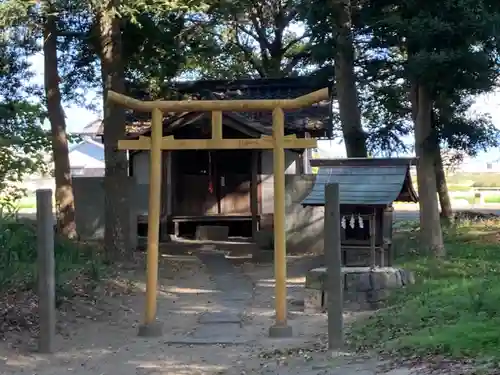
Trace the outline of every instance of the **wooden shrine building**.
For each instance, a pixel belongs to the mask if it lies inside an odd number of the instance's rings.
[[[197,226],[203,224],[229,226],[229,235],[251,237],[259,228],[272,227],[273,199],[272,150],[188,150],[163,152],[163,169],[161,223],[161,237],[165,238],[170,234],[188,237],[194,235]],[[292,99],[328,86],[329,82],[308,77],[296,78],[238,80],[228,81],[197,81],[177,83],[170,88],[172,100],[187,99],[200,100],[259,99]],[[328,100],[306,109],[285,112],[285,135],[293,134],[300,138],[311,137],[315,138],[326,137],[331,133]],[[263,135],[271,135],[272,118],[270,112],[223,112],[223,138],[257,138]],[[164,114],[163,135],[172,135],[177,139],[209,139],[211,135],[211,113],[190,112],[173,115]],[[149,167],[149,151],[129,151],[129,174],[135,177],[137,185],[137,206],[139,217],[140,232],[144,231],[147,224]],[[309,167],[308,152],[303,150],[285,150],[286,174],[304,174]],[[130,129],[126,138],[137,139],[140,135],[150,135],[150,118],[138,117],[146,114],[129,112],[127,124]]]

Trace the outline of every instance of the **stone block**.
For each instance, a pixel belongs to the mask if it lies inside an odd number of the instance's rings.
[[[326,288],[325,285],[327,275],[325,267],[321,267],[319,268],[315,268],[308,271],[306,275],[305,288],[312,289],[323,290]]]
[[[324,312],[324,305],[326,298],[324,298],[323,291],[319,290],[311,289],[305,289],[304,302],[304,313],[319,313]]]
[[[195,236],[197,240],[220,241],[227,241],[229,236],[229,228],[226,226],[222,226],[205,225],[201,226],[197,226]]]
[[[274,236],[272,231],[268,230],[258,230],[254,235],[253,241],[258,245],[257,246],[262,249],[267,250],[273,249],[274,246],[273,239]]]
[[[376,290],[372,290],[367,292],[366,294],[366,298],[367,302],[371,303],[384,301],[387,300],[390,294],[390,290],[388,289],[380,289]]]
[[[401,280],[403,286],[411,285],[415,283],[415,280],[413,272],[407,270],[401,269],[399,269],[399,272]]]
[[[382,268],[378,268],[371,270],[370,274],[371,280],[372,289],[377,290],[384,289],[388,289],[399,288],[403,286],[399,269],[394,268],[390,267],[386,267]]]
[[[358,281],[356,290],[361,292],[365,292],[371,290],[373,286],[372,281],[371,274],[366,272],[358,274],[356,274],[358,277]]]
[[[364,310],[378,308],[389,296],[392,290],[400,288],[415,282],[414,275],[410,272],[396,268],[390,267],[371,268],[369,267],[343,267],[342,269],[344,286],[343,297],[345,309]],[[306,275],[306,292],[307,296],[305,302],[307,306],[306,310],[318,312],[326,308],[327,295],[325,282],[327,275],[327,271],[325,267],[310,269]]]

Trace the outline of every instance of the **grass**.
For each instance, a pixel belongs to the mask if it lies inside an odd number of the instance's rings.
[[[499,173],[470,173],[458,172],[460,173],[450,174],[447,177],[447,181],[449,185],[469,185],[477,187],[500,187]]]
[[[0,292],[5,293],[17,292],[27,290],[36,290],[37,268],[36,227],[34,221],[24,220],[14,221],[16,220],[1,219],[0,224]],[[56,238],[54,250],[55,256],[56,286],[56,297],[68,297],[72,292],[72,283],[77,278],[85,277],[92,282],[99,280],[105,270],[101,255],[88,245]]]
[[[469,193],[471,194],[457,194],[452,197],[455,200],[465,200],[470,204],[479,203],[479,198],[475,198],[473,193]],[[500,195],[493,194],[489,194],[484,196],[484,202],[487,203],[500,203]]]
[[[472,187],[471,184],[449,184],[448,182],[447,186],[449,191],[452,192],[467,192],[471,191]]]
[[[350,342],[358,349],[374,349],[382,353],[397,355],[399,357],[423,358],[431,356],[442,356],[452,359],[462,359],[487,360],[494,363],[500,363],[500,221],[485,221],[480,223],[466,222],[460,223],[452,227],[444,233],[448,254],[445,260],[438,261],[417,252],[418,246],[417,232],[415,228],[407,228],[395,237],[395,246],[400,253],[398,257],[400,265],[414,272],[417,280],[415,285],[394,295],[388,306],[366,320],[355,323],[350,334]]]
[[[35,209],[36,207],[36,196],[26,196],[19,200],[20,201],[15,202],[15,206],[19,209]]]
[[[500,195],[493,195],[491,196],[485,196],[485,203],[500,203]]]
[[[14,201],[10,203],[7,201],[0,199],[0,205],[4,205],[7,204],[7,206],[12,206],[13,209],[18,210],[24,210],[28,209],[31,210],[35,210],[36,208],[36,196],[34,195],[29,195],[27,196],[21,198],[21,199]]]

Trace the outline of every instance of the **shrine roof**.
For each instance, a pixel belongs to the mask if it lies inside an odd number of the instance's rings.
[[[320,159],[311,161],[311,165],[319,167],[315,182],[311,191],[301,204],[305,206],[325,206],[325,186],[330,183],[339,183],[340,204],[347,205],[389,205],[396,201],[405,202],[417,202],[418,198],[412,184],[410,173],[410,167],[416,159],[402,158],[388,158],[384,159],[370,158],[348,158],[344,159]]]
[[[187,81],[173,83],[165,88],[165,100],[222,100],[245,99],[292,99],[326,87],[332,88],[333,84],[331,80],[326,80],[321,76],[308,76],[281,78],[240,79],[236,80],[209,80]],[[285,126],[289,133],[306,131],[319,132],[328,137],[332,131],[332,123],[330,117],[330,101],[324,101],[307,108],[285,112]],[[270,133],[272,125],[272,114],[269,110],[265,112],[230,112],[226,114],[241,123],[249,124],[263,134]],[[128,135],[143,134],[149,132],[151,114],[126,111],[127,131]],[[167,128],[171,122],[187,121],[188,117],[199,116],[200,113],[167,114],[166,112],[164,122]],[[151,100],[151,96],[145,91],[137,92],[129,94],[135,98],[143,100]],[[96,132],[101,135],[103,134],[102,124]]]
[[[246,99],[293,99],[320,89],[332,86],[333,83],[314,76],[278,78],[244,79],[240,80],[206,80],[177,83],[173,88],[183,95],[193,95],[201,99],[217,99],[221,100]],[[322,129],[326,131],[331,131],[330,110],[330,103],[326,101],[317,103],[310,107],[292,111],[285,111],[285,125],[288,129],[301,130],[315,130]],[[272,114],[268,111],[263,112],[242,112],[237,115],[270,128],[272,125]]]

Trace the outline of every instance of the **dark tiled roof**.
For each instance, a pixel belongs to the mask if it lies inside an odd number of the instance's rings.
[[[340,203],[354,205],[388,205],[396,201],[417,202],[418,198],[413,188],[409,171],[410,162],[405,164],[399,159],[393,159],[394,163],[389,159],[380,160],[367,158],[364,163],[360,163],[360,159],[354,159],[351,163],[346,159],[336,165],[320,166],[312,190],[302,203],[306,206],[323,206],[325,202],[324,197],[326,184],[338,182],[340,191]]]
[[[332,85],[329,81],[320,80],[314,77],[296,77],[292,78],[266,79],[224,80],[214,80],[188,81],[175,83],[168,87],[168,99],[175,100],[191,99],[196,100],[211,100],[216,99],[220,100],[243,99],[292,99]],[[295,111],[286,111],[285,116],[285,124],[288,132],[297,132],[309,130],[323,131],[326,136],[331,126],[329,113],[330,107],[328,102],[323,102],[308,108]],[[238,113],[234,112],[229,114],[235,120],[260,129],[259,132],[269,132],[272,124],[271,112],[247,112]],[[145,113],[127,112],[127,131],[129,135],[145,133],[149,129],[150,114]],[[165,126],[181,118],[187,114],[172,114],[165,116]],[[133,95],[143,100],[150,100],[147,93]],[[99,129],[99,134],[102,134],[102,125]],[[263,131],[263,127],[269,129]]]
[[[225,81],[221,80],[184,82],[174,85],[173,89],[177,91],[179,96],[196,95],[201,99],[213,99],[214,95],[219,100],[244,99],[292,99],[332,85],[332,83],[319,80],[314,77],[296,77],[292,78],[264,79]],[[329,103],[323,102],[307,108],[295,111],[286,111],[285,116],[285,123],[287,128],[296,131],[326,129],[330,126]],[[272,125],[271,112],[244,112],[239,115],[268,127]]]

